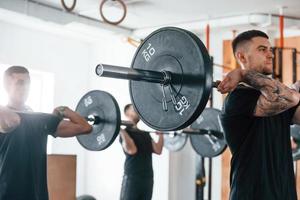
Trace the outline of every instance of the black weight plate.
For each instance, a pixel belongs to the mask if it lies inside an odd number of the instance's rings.
[[[223,130],[221,124],[219,114],[220,116],[221,111],[217,109],[211,108],[206,108],[194,123],[192,123],[191,128],[191,129],[196,130],[206,130],[204,131],[199,131],[202,133],[198,135],[194,134],[190,136],[192,146],[197,153],[203,157],[214,157],[219,155],[226,149],[227,145],[224,137]]]
[[[168,71],[172,73],[172,84],[173,92],[177,102],[175,106],[171,100],[169,87],[165,86],[166,99],[168,110],[164,112],[162,104],[163,94],[161,84],[137,81],[129,81],[131,99],[134,106],[143,121],[149,126],[154,129],[163,131],[183,129],[192,123],[201,114],[207,103],[211,91],[212,83],[212,74],[210,58],[206,49],[202,42],[196,36],[192,38],[191,34],[182,29],[171,27],[166,27],[158,30],[149,35],[138,48],[132,62],[131,67],[135,69],[139,69],[157,71]]]
[[[93,129],[90,134],[77,136],[77,139],[82,146],[87,149],[93,151],[99,151],[103,150],[108,147],[112,144],[119,133],[121,120],[119,107],[116,101],[113,96],[106,92],[97,90],[89,92],[82,97],[79,102],[76,108],[76,112],[78,112],[81,116],[86,117],[92,115],[100,117],[100,123],[93,125]]]
[[[297,149],[293,150],[292,154],[294,162],[295,161],[300,160],[300,148],[295,148]]]
[[[293,160],[295,160],[295,161],[300,159],[300,126],[295,124],[290,126],[290,132],[291,138],[292,136],[297,145],[297,148],[292,150]]]
[[[170,151],[175,152],[180,150],[185,146],[187,139],[187,135],[183,133],[179,133],[175,132],[175,133],[164,134],[164,147],[168,149]]]
[[[291,137],[293,137],[295,141],[300,141],[300,126],[295,124],[290,126],[290,131]]]

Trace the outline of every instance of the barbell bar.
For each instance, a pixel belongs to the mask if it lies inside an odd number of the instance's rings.
[[[206,48],[202,42],[195,34],[183,29],[172,27],[165,27],[155,31],[145,38],[138,48],[131,63],[131,68],[104,64],[97,65],[95,70],[97,76],[129,80],[129,87],[131,100],[134,107],[143,122],[155,130],[164,131],[180,130],[185,128],[194,122],[205,108],[209,98],[212,88],[218,86],[219,81],[215,82],[212,79],[212,62]]]

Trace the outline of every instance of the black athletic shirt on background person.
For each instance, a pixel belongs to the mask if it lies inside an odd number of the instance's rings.
[[[9,133],[0,133],[0,200],[48,200],[47,183],[47,161],[46,163],[47,155],[47,138],[49,134],[55,137],[55,133],[60,120],[59,118],[53,115],[38,113],[34,114],[20,114],[21,122],[19,126],[13,131]]]
[[[290,125],[297,106],[281,113],[270,117],[257,117],[253,116],[257,101],[261,93],[257,90],[242,86],[238,86],[234,91],[228,94],[224,103],[223,112],[221,119],[225,134],[226,139],[232,154],[230,180],[231,189],[230,200],[297,200],[290,139]]]
[[[128,154],[124,152],[126,156],[126,158],[124,166],[124,175],[130,176],[132,175],[135,177],[153,177],[152,156],[153,151],[152,144],[152,139],[149,132],[144,131],[128,127],[125,129],[129,135],[133,140],[138,150],[136,154],[134,155],[128,155]],[[120,136],[120,141],[122,144],[122,139]]]

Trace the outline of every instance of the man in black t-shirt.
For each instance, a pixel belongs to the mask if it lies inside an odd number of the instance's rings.
[[[230,92],[225,100],[221,120],[224,130],[226,139],[232,153],[230,183],[231,187],[230,200],[296,200],[297,198],[294,176],[291,146],[290,139],[290,123],[300,123],[300,110],[298,106],[300,98],[299,91],[294,90],[287,87],[278,81],[273,79],[268,76],[272,73],[272,63],[273,55],[268,36],[263,32],[256,30],[250,30],[240,34],[233,40],[232,44],[234,55],[241,68],[231,71],[218,86],[218,90],[223,93]]]
[[[137,124],[140,120],[138,115],[135,111],[132,104],[127,104],[124,109],[124,112],[127,117],[135,126],[128,126],[125,130],[121,129],[120,134],[120,141],[122,145],[126,158],[124,166],[124,173],[120,198],[122,200],[149,200],[152,198],[153,182],[152,154],[152,153],[161,154],[163,146],[163,137],[161,133],[158,133],[159,138],[157,142],[153,141],[149,133],[138,129]]]
[[[46,156],[47,138],[49,134],[55,137],[71,137],[82,133],[89,133],[92,129],[85,119],[80,116],[75,112],[66,107],[59,107],[54,110],[53,114],[49,114],[28,112],[29,108],[25,104],[29,92],[30,80],[29,72],[26,68],[19,66],[13,66],[6,70],[4,76],[4,85],[9,97],[8,107],[0,106],[0,200],[48,200],[47,179],[47,167]],[[64,118],[69,120],[62,120]]]

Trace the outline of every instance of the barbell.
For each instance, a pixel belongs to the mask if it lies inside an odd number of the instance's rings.
[[[93,90],[84,95],[77,104],[76,111],[82,116],[91,124],[93,128],[91,133],[77,136],[77,139],[82,146],[87,149],[93,151],[100,151],[105,149],[113,143],[120,131],[120,125],[129,126],[134,125],[129,121],[121,121],[120,110],[116,100],[112,95],[107,92],[98,90]],[[208,109],[208,107],[192,125],[191,128],[184,129],[180,132],[179,131],[171,133],[165,132],[164,136],[165,140],[164,146],[171,151],[179,151],[185,144],[187,139],[186,134],[194,134],[190,136],[193,147],[198,154],[207,157],[214,157],[220,154],[227,147],[223,135],[222,130],[219,126],[219,121],[216,119],[220,116],[216,109]]]
[[[79,143],[85,148],[92,151],[98,151],[103,150],[110,146],[113,142],[119,133],[121,125],[128,126],[134,125],[130,122],[121,120],[120,110],[117,102],[114,97],[110,94],[106,92],[98,90],[94,90],[85,94],[79,101],[76,107],[76,111],[88,121],[93,128],[91,133],[83,135],[76,136]]]
[[[205,108],[199,117],[193,122],[189,128],[186,128],[180,131],[171,132],[170,134],[164,134],[164,145],[168,150],[173,151],[178,151],[182,149],[186,143],[187,139],[189,138],[193,148],[195,152],[203,157],[215,157],[221,154],[227,148],[227,144],[225,140],[224,133],[220,120],[221,111],[217,109],[213,108]]]
[[[138,48],[132,61],[131,68],[102,64],[97,65],[95,71],[98,76],[129,80],[129,88],[131,100],[134,107],[143,122],[153,129],[163,131],[181,130],[185,128],[195,121],[204,109],[208,101],[212,88],[217,86],[219,82],[212,82],[212,63],[209,55],[204,45],[196,35],[186,30],[173,27],[165,27],[155,31],[145,38]]]
[[[109,147],[115,140],[120,130],[120,126],[125,126],[127,127],[135,125],[132,122],[128,121],[121,120],[120,114],[120,110],[116,100],[112,95],[107,92],[98,90],[94,90],[85,94],[80,100],[77,105],[75,110],[92,126],[92,131],[88,134],[81,134],[76,137],[81,146],[88,150],[93,151],[100,151],[105,149]],[[186,139],[186,133],[176,132],[174,138],[172,139],[172,143],[168,142],[168,138],[166,141],[165,147],[172,151],[177,151],[185,145],[180,143],[180,140],[174,141],[179,135],[184,135]],[[16,112],[23,115],[26,117],[42,118],[46,120],[53,117],[53,114],[30,112]],[[195,134],[199,135],[199,140],[202,140],[202,144],[201,142],[197,143],[203,146],[201,147],[210,151],[211,147],[205,145],[205,139],[201,138],[203,134],[208,134],[202,130],[197,130],[185,129],[187,133],[191,134]],[[214,136],[218,140],[223,138],[218,136],[223,134],[221,133],[217,134],[212,130],[208,127],[206,127],[208,132],[212,132]],[[165,137],[171,135],[166,132]],[[206,117],[204,117],[203,122],[206,122]],[[179,146],[184,145],[181,147]]]

